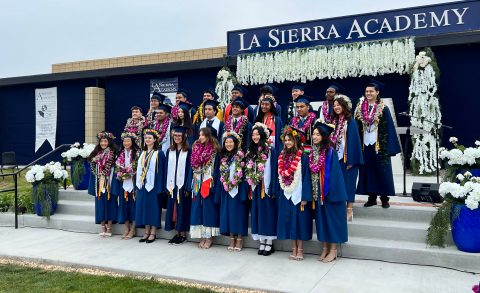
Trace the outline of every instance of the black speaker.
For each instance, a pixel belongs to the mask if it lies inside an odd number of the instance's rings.
[[[433,183],[424,183],[414,182],[412,188],[412,193],[411,191],[412,197],[413,199],[418,202],[426,202],[439,203],[443,202],[443,198],[440,196],[439,191],[439,184]]]

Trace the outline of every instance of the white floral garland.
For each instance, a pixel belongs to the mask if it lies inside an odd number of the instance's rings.
[[[362,42],[351,44],[326,47],[322,46],[311,48],[241,55],[237,56],[237,70],[236,74],[239,84],[262,84],[276,82],[281,83],[285,81],[299,81],[304,82],[316,79],[330,79],[365,76],[374,76],[395,73],[403,74],[408,72],[409,66],[415,59],[415,47],[413,38],[400,39],[369,42]]]
[[[288,186],[287,187],[283,181],[283,177],[279,174],[279,182],[281,187],[285,194],[286,193],[292,193],[296,188],[299,183],[301,176],[302,165],[301,160],[300,160],[295,171],[294,176],[292,183]]]
[[[439,101],[436,95],[437,91],[437,87],[435,79],[435,73],[432,66],[428,64],[431,60],[424,52],[420,52],[416,58],[416,62],[412,76],[411,83],[409,89],[409,102],[410,106],[409,113],[411,115],[410,122],[412,126],[424,130],[429,133],[421,134],[413,134],[412,137],[413,148],[411,160],[416,159],[419,163],[419,174],[430,173],[436,171],[437,163],[436,153],[435,124],[428,122],[424,122],[420,119],[412,117],[420,117],[440,124],[442,116],[440,110]]]
[[[223,108],[228,104],[230,103],[230,93],[234,86],[234,82],[235,78],[231,72],[228,68],[224,67],[217,74],[217,82],[215,90],[219,97],[220,106]]]

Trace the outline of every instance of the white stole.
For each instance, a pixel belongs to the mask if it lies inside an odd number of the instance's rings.
[[[233,179],[236,172],[236,163],[235,161],[230,165],[229,170],[229,180],[231,181]],[[238,185],[228,192],[231,197],[234,198],[238,193]]]
[[[171,139],[170,138],[171,134],[170,128],[171,130],[171,122],[169,122],[168,125],[164,138],[161,143],[161,148],[165,155],[166,155],[167,152],[170,146]],[[168,119],[170,118],[165,118]]]
[[[132,178],[128,178],[124,180],[122,186],[124,190],[130,193],[133,191],[134,187]],[[131,153],[131,149],[130,151],[126,150],[124,150],[125,162],[125,167],[129,167],[131,164],[131,157],[130,159]]]
[[[185,179],[185,169],[187,162],[186,160],[188,152],[180,151],[178,162],[178,166],[176,168],[177,152],[170,150],[168,163],[167,170],[167,189],[171,194],[175,187],[175,173],[176,169],[177,169],[176,185],[179,191],[183,187]]]
[[[296,170],[295,171],[294,177],[300,178],[299,179],[298,183],[297,181],[297,186],[295,186],[295,188],[291,193],[285,192],[284,193],[285,197],[289,200],[291,199],[292,203],[296,205],[301,202],[302,194],[302,181],[301,183],[302,178],[301,174],[297,174],[297,171],[301,173],[302,165],[301,167],[301,162],[299,162]]]
[[[346,146],[346,135],[348,124],[348,122],[346,122],[343,130],[341,143],[338,148],[337,153],[339,160],[343,160],[343,158]]]
[[[154,188],[156,171],[156,166],[158,154],[158,151],[153,151],[153,152],[147,172],[145,179],[145,182],[142,182],[141,178],[143,166],[143,157],[146,156],[147,152],[143,150],[139,158],[138,163],[137,171],[136,182],[137,187],[140,189],[145,185],[145,189],[149,192]]]
[[[212,127],[216,129],[218,134],[220,130],[220,120],[215,116],[212,120],[213,120],[212,125]],[[205,118],[202,122],[200,126],[200,128],[203,128],[207,127],[207,118]]]
[[[372,126],[371,124],[368,129],[363,129],[364,145],[368,146],[371,145],[375,144],[377,140],[377,135],[378,127],[376,127],[372,122]],[[371,107],[373,108],[369,111],[369,115],[371,114],[375,107]],[[378,107],[377,110],[379,109]]]

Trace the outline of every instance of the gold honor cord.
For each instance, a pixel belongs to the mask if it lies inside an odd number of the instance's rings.
[[[148,171],[152,156],[154,152],[153,150],[151,151],[145,155],[145,151],[142,155],[142,170],[141,179],[140,177],[142,184],[143,184]]]

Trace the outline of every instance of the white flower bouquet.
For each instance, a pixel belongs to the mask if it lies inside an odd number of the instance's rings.
[[[477,140],[475,143],[475,147],[466,147],[462,145],[458,144],[458,139],[455,137],[450,137],[449,141],[453,144],[455,148],[449,150],[443,147],[439,149],[439,158],[445,162],[445,167],[447,171],[444,178],[444,181],[454,181],[456,176],[459,171],[463,172],[468,171],[474,169],[480,169],[480,141]]]
[[[83,145],[77,142],[71,146],[71,148],[67,151],[62,153],[61,155],[64,159],[64,162],[71,163],[72,177],[72,183],[75,189],[86,189],[89,184],[84,182],[84,178],[87,173],[89,169],[89,166],[86,166],[86,159],[88,158],[95,148],[94,144],[83,143]]]

